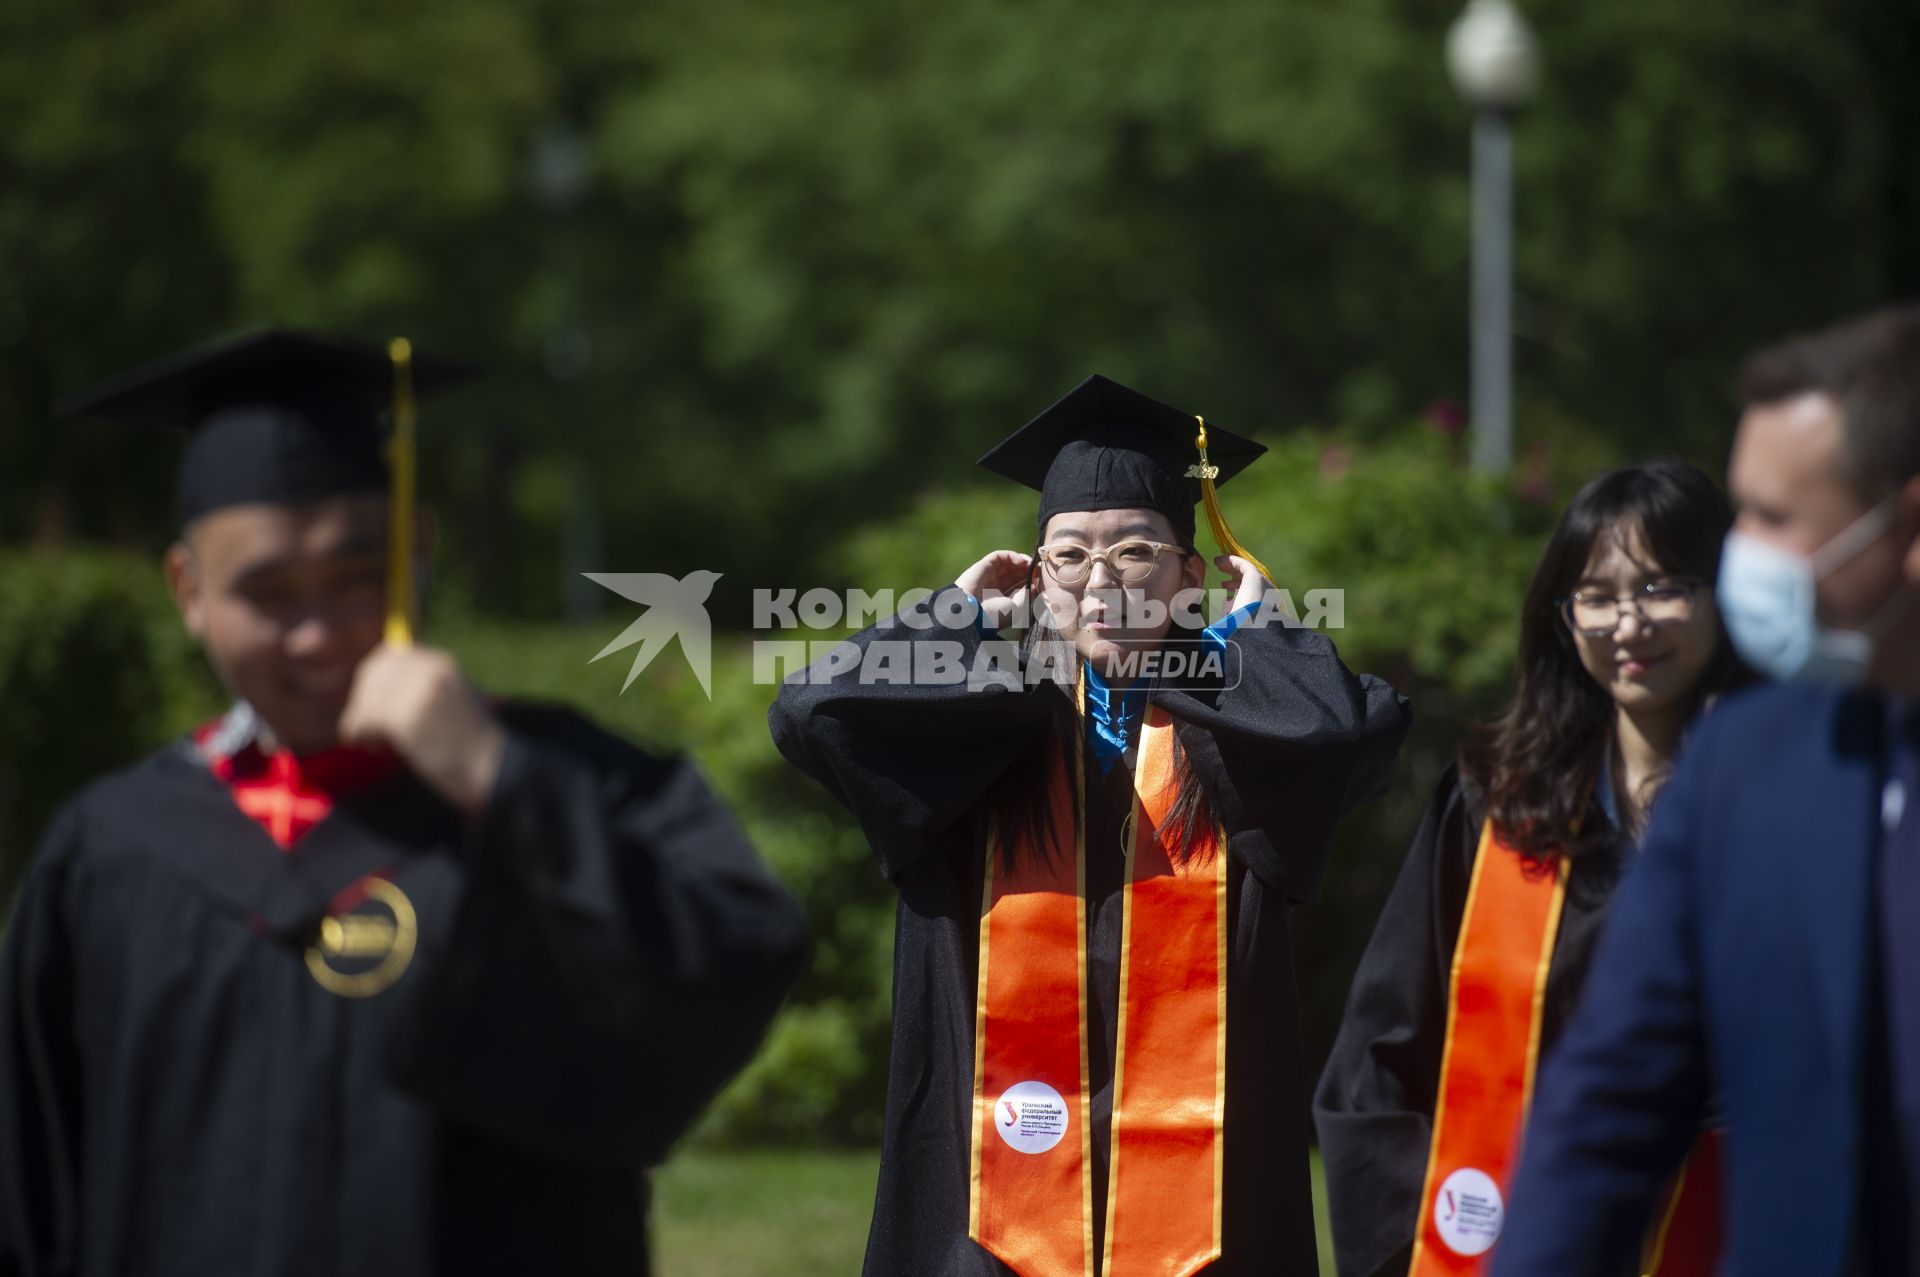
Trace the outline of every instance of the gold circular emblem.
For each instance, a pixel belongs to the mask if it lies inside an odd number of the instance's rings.
[[[364,880],[365,896],[348,912],[324,917],[305,952],[306,964],[314,979],[324,988],[339,996],[354,998],[371,997],[392,986],[408,968],[415,949],[417,928],[415,911],[406,895],[393,883],[377,876]]]

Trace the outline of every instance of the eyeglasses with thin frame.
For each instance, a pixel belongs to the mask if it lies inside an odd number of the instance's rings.
[[[1162,555],[1169,551],[1184,557],[1189,552],[1179,546],[1145,539],[1133,539],[1115,543],[1101,552],[1077,543],[1061,543],[1039,546],[1034,554],[1052,578],[1061,585],[1077,585],[1089,579],[1095,562],[1105,563],[1111,574],[1124,584],[1139,584],[1153,573]]]
[[[1562,617],[1570,629],[1583,637],[1598,638],[1609,637],[1616,633],[1623,612],[1630,606],[1643,624],[1650,627],[1683,623],[1693,617],[1696,596],[1704,583],[1694,580],[1670,578],[1648,582],[1629,596],[1622,597],[1578,591],[1559,601]]]

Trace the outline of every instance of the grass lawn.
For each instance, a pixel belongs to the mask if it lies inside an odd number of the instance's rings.
[[[858,1273],[865,1242],[873,1194],[878,1152],[751,1151],[722,1152],[690,1151],[675,1157],[655,1178],[654,1215],[657,1270],[662,1277],[849,1277]],[[1323,1274],[1333,1273],[1318,1156],[1314,1160],[1315,1205]]]
[[[849,1277],[859,1273],[871,1213],[878,1152],[753,1150],[725,1152],[688,1151],[675,1157],[656,1175],[653,1209],[656,1268],[661,1277]]]

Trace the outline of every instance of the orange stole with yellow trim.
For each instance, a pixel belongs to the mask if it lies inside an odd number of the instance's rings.
[[[1482,1272],[1503,1227],[1508,1189],[1532,1092],[1539,1051],[1544,996],[1570,868],[1564,856],[1547,873],[1502,841],[1489,821],[1483,828],[1450,972],[1446,1033],[1429,1156],[1409,1277],[1445,1277]],[[1664,1198],[1658,1224],[1648,1240],[1640,1270],[1651,1277],[1692,1277],[1711,1273],[1719,1251],[1717,1136],[1703,1138]]]
[[[1217,826],[1185,831],[1165,827],[1177,796],[1172,723],[1162,711],[1149,707],[1143,724],[1126,849],[1119,1010],[1103,1255],[1094,1255],[1087,1052],[1086,859],[1081,741],[1053,779],[1053,827],[1060,846],[1019,846],[1013,871],[1001,866],[997,840],[989,842],[980,931],[969,1235],[1022,1277],[1186,1277],[1220,1256],[1226,1024],[1226,850]]]

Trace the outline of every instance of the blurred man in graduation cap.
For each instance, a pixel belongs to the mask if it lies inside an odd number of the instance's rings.
[[[1015,654],[1026,665],[1063,646],[1071,653],[1068,677],[914,684],[868,678],[869,662],[829,658],[781,688],[770,722],[781,752],[853,811],[897,893],[893,1037],[880,1180],[866,1273],[1046,1277],[1314,1274],[1317,1262],[1309,1189],[1307,1110],[1290,945],[1290,907],[1316,898],[1334,832],[1347,812],[1385,787],[1409,718],[1404,700],[1382,681],[1349,673],[1323,634],[1266,621],[1266,573],[1231,535],[1212,492],[1265,450],[1102,377],[1092,377],[981,460],[988,469],[1041,491],[1036,550],[990,552],[923,604],[850,640],[860,654],[900,641],[917,650],[900,667],[934,669],[932,643],[970,669],[1030,595],[1047,601]],[[1211,627],[1179,604],[1207,575],[1195,538],[1195,503],[1205,504],[1233,604]],[[1141,656],[1187,644],[1234,657],[1179,680],[1147,677]]]
[[[76,796],[55,821],[26,880],[0,955],[0,1274],[629,1273],[647,1270],[644,1174],[753,1049],[792,978],[804,941],[798,913],[691,765],[641,753],[567,711],[483,699],[447,654],[410,642],[410,394],[452,379],[444,364],[275,331],[249,336],[147,368],[68,405],[68,411],[189,429],[177,486],[182,532],[165,565],[184,621],[237,703],[226,716]],[[377,415],[389,400],[398,408],[392,492]]]

